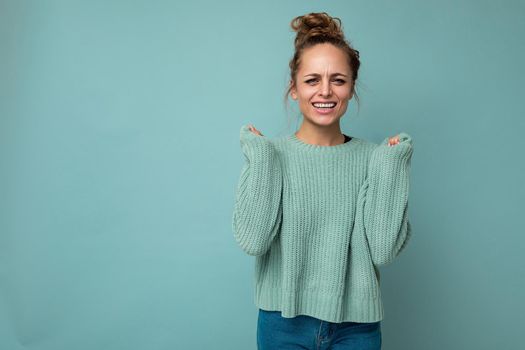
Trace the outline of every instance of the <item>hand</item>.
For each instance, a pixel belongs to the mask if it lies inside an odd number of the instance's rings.
[[[263,136],[261,132],[255,128],[252,124],[249,124],[248,127],[251,132],[257,135],[262,136]]]
[[[399,142],[399,135],[395,135],[397,136],[391,137],[389,138],[388,142],[388,146],[393,146],[398,144]]]

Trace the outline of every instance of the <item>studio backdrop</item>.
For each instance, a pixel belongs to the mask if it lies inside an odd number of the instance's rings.
[[[255,349],[257,311],[253,298],[254,257],[244,253],[234,240],[231,223],[235,191],[243,160],[239,142],[240,125],[251,123],[270,138],[293,133],[301,123],[297,104],[283,104],[294,37],[289,21],[302,14],[324,11],[342,20],[345,35],[360,53],[362,64],[357,89],[361,102],[359,111],[353,99],[341,124],[344,133],[377,142],[401,132],[408,132],[414,141],[409,204],[413,235],[409,246],[393,263],[381,269],[381,291],[384,299],[383,346],[387,350],[519,349],[525,286],[523,277],[525,166],[523,82],[525,55],[525,5],[524,1],[358,1],[32,1],[0,0],[0,350],[82,350]]]

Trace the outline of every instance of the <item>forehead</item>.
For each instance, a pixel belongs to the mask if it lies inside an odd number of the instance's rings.
[[[337,71],[342,73],[349,72],[350,68],[348,64],[347,58],[343,50],[330,44],[318,44],[303,51],[300,68],[301,71],[314,71],[318,73],[329,71]]]

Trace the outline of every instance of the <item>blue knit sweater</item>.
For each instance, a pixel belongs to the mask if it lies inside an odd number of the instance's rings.
[[[240,142],[244,161],[236,191],[232,225],[235,240],[246,254],[255,256],[255,305],[263,310],[281,310],[283,318],[306,315],[330,322],[374,322],[382,320],[384,315],[380,289],[380,275],[378,267],[390,263],[404,249],[411,235],[411,227],[408,217],[409,171],[413,147],[411,137],[405,133],[400,133],[400,143],[389,147],[387,137],[379,145],[356,137],[345,143],[333,146],[310,145],[292,134],[272,139],[254,134],[244,124],[240,131]]]

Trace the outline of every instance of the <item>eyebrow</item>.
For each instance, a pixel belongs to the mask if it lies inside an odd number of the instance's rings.
[[[311,73],[306,75],[303,77],[312,76],[320,76],[320,74],[316,73]],[[334,73],[330,76],[336,76],[340,75],[346,77],[348,76],[342,73]]]

